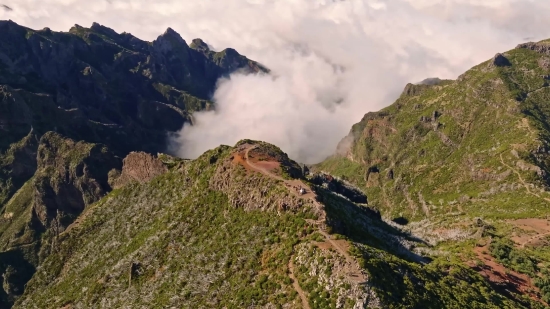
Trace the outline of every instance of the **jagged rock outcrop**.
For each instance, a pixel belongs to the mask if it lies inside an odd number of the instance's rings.
[[[99,144],[91,144],[83,142],[76,142],[51,131],[41,138],[37,156],[38,168],[34,180],[34,202],[33,211],[44,227],[49,228],[53,226],[57,233],[62,232],[86,207],[100,199],[111,190],[108,180],[108,173],[113,169],[121,169],[121,161],[111,153],[106,146]]]
[[[246,150],[253,145],[258,146],[248,152],[249,156],[255,160],[261,158],[260,162],[268,161],[277,166],[272,172],[281,175],[286,174],[291,177],[301,177],[301,171],[297,163],[289,159],[287,155],[275,146],[266,143],[247,140],[238,143],[233,154],[222,161],[212,160],[213,164],[217,164],[216,170],[209,182],[210,188],[223,192],[227,195],[230,205],[247,210],[278,210],[299,211],[307,205],[311,206],[309,201],[300,198],[296,195],[290,194],[280,181],[266,176],[250,167],[246,160]]]
[[[141,183],[149,181],[155,177],[165,173],[169,170],[162,161],[150,154],[142,152],[131,152],[123,161],[123,165],[121,175],[114,182],[116,188],[121,187],[133,181],[136,181]]]
[[[18,142],[11,145],[2,156],[0,154],[0,205],[2,205],[9,200],[14,193],[28,180],[34,175],[37,165],[36,158],[36,154],[38,146],[38,141],[36,135],[31,131],[27,136],[23,138]]]
[[[497,53],[493,58],[491,62],[492,67],[493,66],[500,67],[507,66],[511,65],[510,61],[502,54],[501,53]]]
[[[517,49],[527,49],[535,51],[539,53],[550,55],[550,40],[545,40],[547,41],[537,42],[531,42],[519,44],[516,48]]]

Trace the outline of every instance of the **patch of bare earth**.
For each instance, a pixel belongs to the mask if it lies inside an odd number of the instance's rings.
[[[492,256],[488,254],[488,246],[476,247],[474,251],[481,263],[468,262],[469,266],[487,279],[493,288],[501,293],[515,299],[514,294],[527,295],[532,299],[539,302],[544,303],[541,298],[538,288],[534,286],[532,281],[528,276],[506,268],[495,260]]]
[[[542,247],[540,246],[550,245],[550,241],[548,240],[550,237],[550,221],[546,219],[530,218],[526,219],[521,219],[509,221],[515,228],[513,234],[512,239],[519,247],[523,248],[527,246],[530,247]]]
[[[321,213],[319,220],[307,220],[307,222],[318,227],[318,232],[324,236],[326,240],[325,242],[316,244],[322,249],[334,249],[347,260],[346,270],[349,280],[361,283],[367,281],[367,278],[360,268],[357,262],[348,253],[350,246],[347,240],[337,240],[323,230],[325,218],[323,207],[317,201],[317,197],[314,191],[300,179],[287,180],[274,173],[280,166],[280,162],[276,161],[272,158],[263,155],[256,152],[253,155],[249,153],[256,148],[254,145],[243,145],[233,157],[234,164],[241,164],[248,170],[252,170],[283,182],[287,189],[292,193],[304,199],[310,200]],[[294,267],[291,256],[289,263],[289,276],[292,280],[294,288],[300,296],[304,308],[309,308],[306,295],[300,286],[294,275]]]

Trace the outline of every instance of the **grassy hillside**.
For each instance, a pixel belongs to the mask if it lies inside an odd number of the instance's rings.
[[[547,41],[523,44],[471,69],[454,81],[441,81],[432,85],[407,85],[401,97],[392,105],[378,112],[369,113],[355,125],[340,146],[341,152],[315,167],[354,183],[368,195],[370,204],[380,210],[386,219],[407,225],[406,229],[436,246],[430,250],[435,254],[451,254],[466,262],[486,265],[489,269],[478,271],[496,284],[505,284],[510,278],[500,267],[518,271],[518,276],[528,275],[525,289],[533,289],[532,297],[550,300],[550,294],[545,284],[532,284],[540,277],[545,278],[550,259],[549,243],[550,223],[547,219],[550,212],[549,170],[550,114],[550,55]],[[509,259],[510,250],[522,256],[520,264],[533,265],[530,271],[513,266]],[[503,241],[508,244],[504,253],[495,248],[495,244]],[[477,223],[483,230],[471,228]],[[484,258],[486,253],[491,253],[488,261]]]
[[[528,301],[522,304],[500,295],[477,273],[457,261],[431,261],[412,252],[413,248],[424,244],[379,220],[365,205],[354,204],[342,196],[320,186],[315,186],[290,172],[299,167],[275,146],[247,140],[232,147],[223,146],[207,152],[194,161],[179,161],[167,172],[146,183],[132,183],[114,191],[85,211],[81,217],[59,236],[50,256],[42,264],[13,308],[87,307],[104,308],[159,308],[170,307],[193,308],[425,308],[463,308],[474,302],[478,308],[507,308],[532,307]],[[308,194],[300,196],[291,186],[297,183],[308,188]]]

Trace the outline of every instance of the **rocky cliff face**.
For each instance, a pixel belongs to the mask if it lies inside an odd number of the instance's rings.
[[[120,170],[121,162],[103,145],[78,142],[65,138],[50,131],[41,138],[37,156],[38,168],[34,178],[34,212],[45,228],[55,225],[56,233],[62,232],[85,208],[98,200],[112,190],[108,182],[108,175],[111,170]]]
[[[159,175],[166,173],[168,169],[162,161],[152,155],[142,152],[131,152],[123,161],[122,173],[119,175],[114,175],[115,179],[111,180],[115,183],[115,187],[122,187],[132,182],[138,182],[142,183],[147,182]]]
[[[108,180],[108,173],[113,170],[120,170],[121,164],[120,159],[113,155],[105,145],[77,142],[53,132],[48,132],[37,142],[35,136],[31,134],[15,147],[10,148],[11,160],[5,167],[9,169],[11,178],[17,182],[13,185],[22,187],[6,203],[3,208],[2,227],[0,231],[0,270],[4,275],[4,294],[0,294],[6,304],[12,303],[18,295],[22,294],[26,283],[33,274],[35,269],[55,248],[58,236],[90,205],[100,199],[111,190]]]
[[[118,34],[113,30],[95,23],[89,29],[76,25],[68,32],[54,32],[48,29],[34,30],[20,26],[11,21],[0,21],[0,83],[5,85],[0,92],[2,99],[0,125],[0,130],[18,130],[25,136],[34,124],[36,133],[42,134],[53,129],[72,138],[104,143],[120,155],[134,150],[163,151],[165,131],[178,131],[194,111],[210,108],[212,104],[208,100],[212,94],[217,80],[237,70],[247,73],[267,72],[265,68],[230,49],[216,52],[210,50],[203,44],[194,44],[190,47],[175,31],[169,29],[152,42],[145,42],[127,33]],[[55,122],[42,114],[58,115],[63,114],[80,118],[78,124],[70,121]],[[32,94],[38,94],[51,103],[34,106],[16,93],[24,92],[30,101],[36,101]],[[146,137],[157,137],[154,142],[142,143]],[[76,134],[72,134],[75,127],[80,127]],[[17,140],[14,134],[9,133],[11,139]],[[18,117],[7,118],[10,114]],[[105,131],[104,135],[96,132]]]

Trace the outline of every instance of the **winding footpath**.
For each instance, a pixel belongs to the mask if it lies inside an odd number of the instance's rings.
[[[300,297],[302,303],[302,307],[305,309],[311,309],[309,305],[307,297],[305,293],[302,289],[297,279],[294,274],[294,271],[293,256],[291,256],[288,265],[289,273],[289,277],[292,281],[292,283],[293,287]]]
[[[318,210],[323,209],[322,205],[316,200],[316,196],[312,189],[301,180],[287,180],[279,176],[272,173],[267,169],[257,165],[249,160],[249,152],[258,146],[251,146],[246,149],[244,156],[244,159],[247,165],[249,165],[251,169],[261,173],[269,177],[283,182],[292,193],[297,195],[301,198],[310,200]],[[341,256],[343,256],[351,267],[349,274],[353,281],[365,282],[367,280],[366,276],[362,273],[356,262],[345,249],[340,246],[337,241],[333,240],[330,235],[321,228],[325,223],[325,215],[324,211],[321,211],[322,217],[317,221],[309,219],[305,221],[318,227],[318,232],[325,237],[327,241],[332,245]],[[306,293],[304,292],[294,274],[293,254],[288,262],[289,277],[292,281],[293,287],[299,295],[301,299],[303,308],[310,309]],[[299,196],[298,193],[290,189],[293,187],[300,187],[305,189],[307,193]]]
[[[550,232],[545,233],[541,234],[532,237],[520,246],[523,248],[525,248],[526,245],[535,241],[543,238],[547,236],[550,236]]]
[[[532,195],[538,198],[541,198],[547,201],[548,202],[550,202],[550,198],[541,197],[539,194],[535,193],[530,190],[529,184],[527,184],[519,172],[511,166],[505,163],[501,152],[500,155],[500,160],[502,164],[516,174],[518,178],[521,183],[525,188],[528,194]]]

